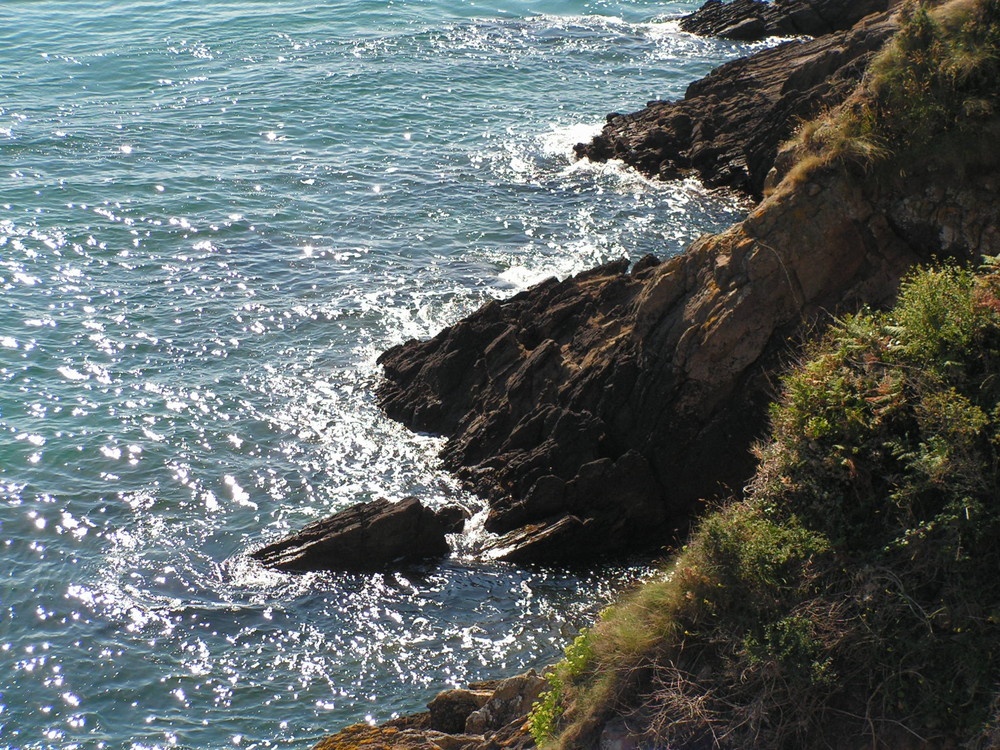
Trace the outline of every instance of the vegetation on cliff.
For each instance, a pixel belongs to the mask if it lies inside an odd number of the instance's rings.
[[[706,515],[662,575],[604,613],[599,622],[575,641],[550,676],[551,687],[532,712],[531,727],[540,746],[568,749],[597,746],[603,733],[627,732],[673,748],[930,747],[1000,747],[1000,475],[1000,268],[994,258],[976,273],[949,265],[921,270],[904,279],[896,306],[888,312],[866,311],[839,319],[784,380],[782,394],[771,412],[771,437],[756,449],[760,466],[744,498]],[[984,131],[995,130],[1000,109],[1000,1],[952,0],[937,7],[911,5],[902,12],[901,31],[873,63],[862,85],[841,108],[801,128],[792,180],[809,179],[818,165],[837,170],[859,162],[898,174],[930,152],[944,133],[950,149],[962,149],[962,132],[977,149]]]
[[[865,79],[845,105],[799,129],[799,142],[813,152],[813,162],[847,158],[872,163],[907,152],[918,153],[948,131],[975,132],[1000,113],[1000,0],[952,0],[946,3],[909,3],[901,8],[900,30],[870,64]]]
[[[610,716],[625,715],[626,725],[672,747],[704,746],[780,748],[880,746],[964,742],[977,747],[995,744],[1000,678],[1000,504],[1000,273],[992,264],[980,276],[953,267],[921,271],[905,281],[897,307],[889,313],[866,312],[841,320],[785,380],[783,396],[772,412],[773,437],[758,449],[761,466],[746,500],[710,513],[664,574],[606,612],[599,623],[575,642],[550,678],[553,688],[535,710],[532,725],[539,743],[565,748],[587,747]]]

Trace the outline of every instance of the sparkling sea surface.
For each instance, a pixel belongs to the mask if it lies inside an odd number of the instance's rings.
[[[699,4],[692,1],[197,0],[124,1],[4,0],[0,3],[0,708],[0,748],[302,748],[343,725],[420,709],[441,688],[545,666],[618,591],[650,571],[643,563],[606,565],[586,571],[477,562],[461,536],[445,563],[389,574],[288,576],[262,571],[246,554],[292,529],[359,501],[416,495],[429,504],[476,504],[435,461],[441,439],[411,433],[382,416],[372,400],[379,352],[408,338],[429,336],[486,301],[614,258],[675,254],[697,235],[727,226],[746,210],[736,198],[685,182],[658,185],[616,166],[573,162],[571,145],[597,132],[607,112],[636,110],[650,99],[680,97],[688,82],[752,47],[682,34],[672,19]]]

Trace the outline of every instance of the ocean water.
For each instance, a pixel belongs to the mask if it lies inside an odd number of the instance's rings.
[[[245,555],[281,534],[357,501],[417,495],[429,504],[475,504],[435,462],[440,439],[408,432],[379,414],[372,397],[380,351],[409,337],[430,335],[487,300],[615,258],[675,254],[698,234],[728,225],[746,209],[737,198],[686,182],[658,185],[618,167],[573,162],[570,147],[598,130],[606,114],[681,95],[688,82],[749,47],[681,34],[671,19],[696,3],[643,0],[353,0],[162,0],[158,2],[6,0],[0,5],[0,688],[0,748],[302,747],[343,725],[419,709],[439,688],[546,665],[616,592],[650,570],[642,563],[606,565],[587,571],[488,564],[469,557],[470,538],[455,538],[455,555],[444,563],[390,574],[286,576],[262,571]]]

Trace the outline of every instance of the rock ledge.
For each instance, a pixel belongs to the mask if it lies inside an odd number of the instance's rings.
[[[382,499],[356,505],[325,519],[309,524],[296,533],[251,554],[266,567],[287,572],[301,572],[321,570],[364,571],[442,557],[450,551],[445,535],[459,530],[466,517],[465,510],[454,506],[436,512],[423,506],[416,498],[409,497],[397,503]]]

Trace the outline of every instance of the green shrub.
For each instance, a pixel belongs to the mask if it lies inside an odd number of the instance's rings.
[[[530,731],[537,746],[542,746],[555,736],[562,709],[563,688],[567,681],[580,678],[586,671],[593,657],[593,652],[588,632],[585,630],[565,648],[564,659],[546,674],[549,685],[533,706],[529,714]]]
[[[845,159],[868,165],[924,149],[946,133],[954,131],[971,134],[978,134],[984,123],[1000,113],[1000,0],[952,0],[946,3],[911,0],[901,10],[901,29],[872,62],[858,91],[839,109],[800,128],[798,139],[810,155],[802,154],[802,162],[811,165]]]
[[[597,730],[608,717],[626,713],[630,726],[643,726],[653,743],[671,746],[693,741],[734,748],[795,748],[819,746],[831,737],[844,738],[844,746],[896,747],[916,737],[927,747],[986,744],[997,730],[1000,676],[1000,340],[1000,273],[991,265],[978,275],[952,267],[920,271],[904,281],[896,308],[888,313],[865,312],[838,322],[785,380],[783,396],[772,412],[772,439],[758,449],[761,465],[745,499],[708,515],[662,575],[607,611],[549,678],[552,687],[531,717],[536,740],[563,748],[593,747]]]

